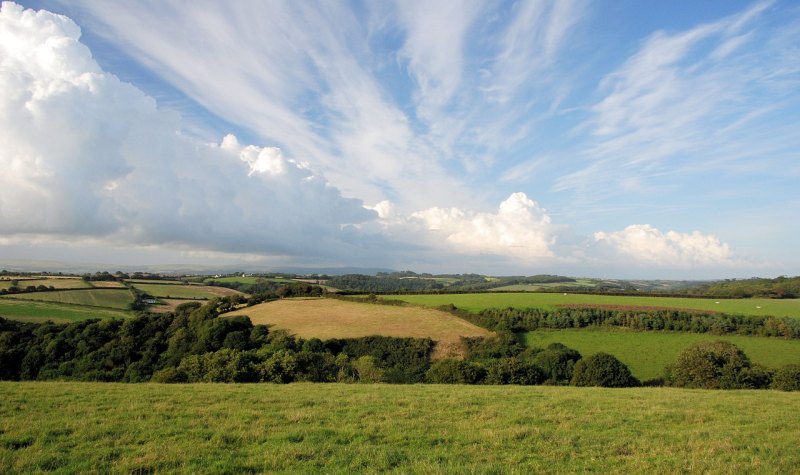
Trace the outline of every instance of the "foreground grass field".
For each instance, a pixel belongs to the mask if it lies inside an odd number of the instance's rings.
[[[126,289],[98,289],[94,290],[74,290],[37,292],[16,294],[4,298],[18,300],[27,300],[58,303],[62,303],[86,306],[103,307],[124,310],[133,302],[133,296],[130,290]]]
[[[103,319],[108,318],[127,318],[132,314],[126,311],[103,308],[22,300],[14,300],[6,298],[0,298],[0,316],[10,319],[40,323],[50,320],[57,323],[66,323],[97,318]]]
[[[441,294],[388,296],[385,298],[398,299],[411,303],[429,306],[440,306],[452,303],[459,308],[474,312],[487,308],[523,307],[533,307],[555,309],[559,305],[611,305],[665,307],[714,311],[733,314],[755,315],[787,316],[800,318],[800,299],[707,299],[600,295],[549,293],[475,293],[473,294]]]
[[[141,283],[133,283],[134,287],[155,297],[195,299],[207,299],[232,295],[237,295],[242,293],[235,290],[219,287],[196,285],[149,284]]]
[[[789,364],[800,364],[800,341],[761,337],[741,336],[720,336],[705,334],[654,332],[610,331],[589,329],[585,330],[569,330],[525,332],[525,341],[528,346],[544,348],[551,343],[559,342],[577,350],[586,356],[599,352],[611,353],[626,364],[637,378],[644,380],[662,376],[665,367],[674,363],[679,353],[691,344],[700,341],[710,341],[723,340],[732,342],[744,351],[753,362],[772,368],[776,368]]]
[[[447,313],[436,310],[399,306],[389,306],[357,303],[331,299],[283,299],[246,308],[226,314],[224,316],[247,315],[254,324],[266,324],[278,329],[285,329],[303,338],[317,337],[321,339],[358,337],[375,335],[409,337],[428,337],[438,342],[437,347],[437,355],[443,356],[450,353],[458,353],[461,336],[483,336],[490,335],[488,331]]]
[[[394,472],[399,473],[517,473],[593,471],[603,473],[793,473],[800,464],[800,410],[800,393],[749,391],[695,391],[663,388],[615,389],[552,387],[296,384],[288,385],[177,385],[85,383],[0,383],[0,388],[0,473],[55,471],[66,473],[310,473]]]

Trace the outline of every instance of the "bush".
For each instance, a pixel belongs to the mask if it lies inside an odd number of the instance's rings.
[[[426,375],[426,381],[431,383],[440,384],[480,384],[486,377],[487,372],[480,364],[452,359],[442,359],[432,364]]]
[[[553,343],[544,350],[537,353],[532,360],[546,375],[545,384],[567,384],[571,380],[574,366],[581,358],[581,354],[577,351],[569,348],[562,344],[558,343]]]
[[[353,362],[352,366],[358,375],[359,382],[366,383],[376,383],[384,381],[384,371],[377,366],[377,359],[372,356],[362,356]]]
[[[750,360],[742,350],[732,343],[724,341],[715,341],[711,342],[698,342],[688,347],[679,354],[675,364],[669,370],[672,385],[678,387],[712,389],[735,389],[764,387],[764,377],[763,370],[751,368]]]
[[[774,374],[772,381],[771,388],[784,391],[800,391],[800,364],[790,364],[777,369]]]
[[[537,366],[531,362],[514,357],[495,360],[488,363],[485,382],[488,384],[505,384],[528,385],[536,385],[541,384],[545,381],[546,377],[545,373]]]
[[[599,353],[582,359],[577,362],[574,367],[571,383],[574,386],[624,387],[638,386],[639,382],[631,373],[628,367],[612,355],[604,353]]]

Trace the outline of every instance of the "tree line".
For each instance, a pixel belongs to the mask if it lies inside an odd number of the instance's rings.
[[[758,336],[781,337],[795,339],[800,338],[800,319],[785,317],[733,315],[729,314],[664,309],[648,311],[589,307],[561,308],[553,310],[536,308],[492,308],[482,310],[476,314],[459,309],[451,304],[441,308],[477,325],[492,330],[519,332],[543,329],[558,329],[600,327],[606,326],[628,328],[634,330],[658,330],[725,335],[732,334]]]

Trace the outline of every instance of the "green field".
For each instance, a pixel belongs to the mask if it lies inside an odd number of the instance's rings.
[[[53,287],[57,289],[80,288],[87,288],[92,286],[81,278],[47,277],[41,278],[27,278],[19,279],[17,286],[22,289],[24,289],[29,286],[36,286],[43,285],[47,287]],[[0,289],[4,288],[8,289],[11,285],[11,280],[0,280]]]
[[[489,291],[518,292],[533,292],[543,290],[541,289],[555,288],[567,286],[572,287],[585,287],[588,289],[596,286],[596,283],[588,279],[576,279],[576,282],[559,282],[535,284],[516,284],[493,288]]]
[[[85,306],[103,307],[123,310],[128,308],[129,304],[133,302],[133,297],[131,291],[124,289],[95,289],[91,290],[75,290],[35,292],[16,294],[12,296],[5,297],[6,299],[25,300],[71,304]]]
[[[14,300],[6,298],[0,298],[0,316],[10,319],[40,323],[49,320],[59,323],[63,323],[98,318],[125,318],[129,316],[128,312],[103,308],[32,301],[20,300]]]
[[[197,285],[148,284],[135,283],[134,287],[155,297],[171,298],[200,299],[208,299],[222,296],[239,294],[239,292],[227,288]]]
[[[62,473],[365,473],[552,473],[556,472],[639,473],[794,473],[800,465],[800,410],[800,393],[753,391],[706,391],[663,388],[613,389],[558,387],[300,384],[284,385],[179,385],[84,383],[2,383],[0,392],[0,473],[55,471]]]
[[[285,278],[268,277],[248,276],[243,277],[231,277],[209,278],[204,281],[208,283],[212,282],[227,283],[235,283],[251,285],[256,283],[260,279],[264,280],[268,282],[285,283],[293,282],[296,280]]]
[[[416,304],[431,306],[438,306],[452,303],[457,307],[474,313],[486,308],[531,307],[554,309],[561,304],[646,306],[678,308],[714,311],[733,314],[754,315],[788,316],[800,318],[800,299],[709,299],[625,296],[549,293],[493,293],[404,295],[389,296],[385,298],[397,299]]]
[[[612,354],[629,366],[633,374],[640,379],[644,380],[661,376],[665,367],[670,364],[674,363],[679,352],[694,342],[723,340],[732,342],[743,350],[752,361],[774,369],[789,364],[800,364],[800,340],[787,340],[774,338],[743,336],[719,336],[707,334],[652,332],[589,330],[571,330],[525,332],[525,341],[528,346],[543,348],[554,342],[562,343],[579,351],[584,357],[599,352],[604,352]]]

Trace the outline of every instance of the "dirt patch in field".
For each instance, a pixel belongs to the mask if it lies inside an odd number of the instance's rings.
[[[556,307],[561,308],[579,309],[592,308],[621,311],[641,311],[645,312],[660,311],[676,311],[695,314],[711,314],[722,313],[715,311],[698,309],[674,307],[652,306],[618,305],[612,304],[557,304]]]
[[[254,324],[265,324],[275,329],[285,329],[302,338],[310,338],[314,337],[322,339],[359,337],[377,335],[387,336],[429,338],[438,342],[433,357],[438,358],[464,356],[460,341],[460,336],[489,336],[490,332],[448,313],[437,310],[417,307],[391,306],[350,302],[323,298],[319,299],[284,299],[238,310],[224,316],[248,315]]]
[[[233,295],[245,295],[244,293],[236,290],[223,287],[211,286],[202,286],[203,290],[215,296],[223,297]]]
[[[177,299],[161,299],[159,300],[164,303],[149,306],[148,311],[156,313],[165,313],[174,311],[178,305],[189,302],[197,302],[203,304],[207,302],[199,300]]]

